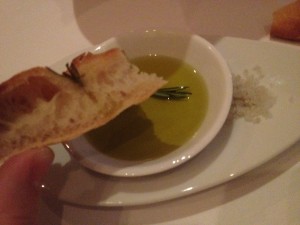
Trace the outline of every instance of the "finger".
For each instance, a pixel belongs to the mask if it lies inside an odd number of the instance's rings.
[[[37,213],[38,202],[39,198],[39,190],[36,184],[41,182],[43,178],[46,174],[53,160],[54,156],[53,152],[48,148],[42,148],[40,149],[35,149],[26,151],[7,160],[0,169],[0,224],[34,224]]]

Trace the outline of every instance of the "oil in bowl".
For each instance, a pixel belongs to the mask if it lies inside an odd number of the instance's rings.
[[[104,126],[89,132],[85,134],[88,141],[100,152],[112,158],[130,161],[146,161],[156,159],[165,155],[175,150],[193,137],[204,119],[207,111],[209,101],[207,88],[204,81],[198,71],[183,61],[172,57],[154,54],[131,59],[132,63],[138,66],[140,70],[149,73],[155,73],[168,81],[167,87],[182,86],[187,86],[189,91],[192,93],[188,98],[177,100],[169,100],[151,97],[147,100],[138,106],[131,107],[122,113],[116,118]]]

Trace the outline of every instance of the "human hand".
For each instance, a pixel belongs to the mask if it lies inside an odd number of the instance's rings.
[[[49,148],[45,147],[46,148],[35,149],[29,150],[14,156],[7,160],[0,168],[0,225],[35,225],[38,212],[38,205],[40,193],[39,185],[49,169],[54,158],[54,154]]]

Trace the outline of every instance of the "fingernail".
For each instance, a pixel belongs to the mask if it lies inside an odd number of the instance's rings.
[[[41,147],[43,148],[36,149],[35,155],[35,159],[39,161],[44,163],[51,164],[54,158],[54,154],[52,150],[50,148],[46,147]]]

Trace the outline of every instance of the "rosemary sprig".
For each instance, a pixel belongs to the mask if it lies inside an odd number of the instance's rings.
[[[67,70],[66,72],[63,72],[63,75],[71,79],[77,83],[81,85],[82,85],[81,76],[75,65],[73,63],[69,64],[67,62],[66,66]]]
[[[178,86],[174,87],[162,88],[156,91],[157,92],[153,94],[152,97],[154,97],[167,100],[180,100],[189,98],[189,97],[192,93],[188,91],[185,90],[189,88],[188,86]]]

